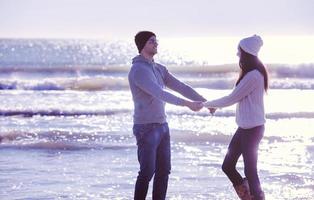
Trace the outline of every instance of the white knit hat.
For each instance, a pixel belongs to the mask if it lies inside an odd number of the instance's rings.
[[[256,35],[253,35],[253,36],[242,39],[239,43],[239,47],[240,47],[246,52],[252,55],[257,56],[260,49],[263,44],[263,41],[260,36]]]

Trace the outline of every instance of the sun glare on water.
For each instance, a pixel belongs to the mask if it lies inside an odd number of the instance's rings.
[[[166,50],[180,55],[185,60],[194,60],[201,64],[219,64],[238,63],[238,57],[236,56],[238,43],[243,37],[188,37],[186,38],[165,38],[167,39],[160,38],[160,48],[159,52]],[[305,63],[314,63],[314,58],[313,54],[314,50],[314,36],[262,36],[264,43],[263,47],[261,48],[259,56],[264,63],[298,64]]]

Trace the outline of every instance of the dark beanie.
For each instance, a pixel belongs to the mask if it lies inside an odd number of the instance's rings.
[[[156,36],[153,32],[147,31],[141,31],[137,33],[135,37],[135,42],[138,49],[139,54],[144,47],[146,43],[149,39],[150,38],[153,36],[155,36],[156,38]]]

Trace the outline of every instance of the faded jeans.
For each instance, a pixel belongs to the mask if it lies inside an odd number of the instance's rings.
[[[167,188],[168,184],[168,177],[170,173],[171,165],[170,138],[168,123],[158,124],[160,123],[153,123],[151,124],[134,124],[133,129],[133,133],[136,138],[138,149],[137,153],[140,166],[140,171],[139,171],[135,187],[134,200],[145,200],[147,194],[149,183],[154,175],[153,188],[153,200],[164,200],[166,197]]]
[[[258,196],[262,190],[261,189],[259,178],[257,172],[257,168],[258,150],[259,144],[264,134],[264,125],[258,126],[250,129],[246,129],[238,128],[231,141],[228,148],[228,152],[225,157],[222,167],[223,170],[235,187],[236,186],[242,184],[243,179],[239,173],[236,169],[236,164],[241,154],[242,154],[244,163],[244,172],[249,184],[250,188],[250,193],[254,196]]]

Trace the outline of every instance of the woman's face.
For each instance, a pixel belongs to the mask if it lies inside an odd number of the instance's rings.
[[[239,45],[238,47],[237,55],[240,59],[241,57],[241,50]]]
[[[242,70],[243,70],[242,65],[243,58],[242,55],[242,51],[240,47],[238,47],[238,50],[237,55],[239,58],[239,66],[241,69]]]

